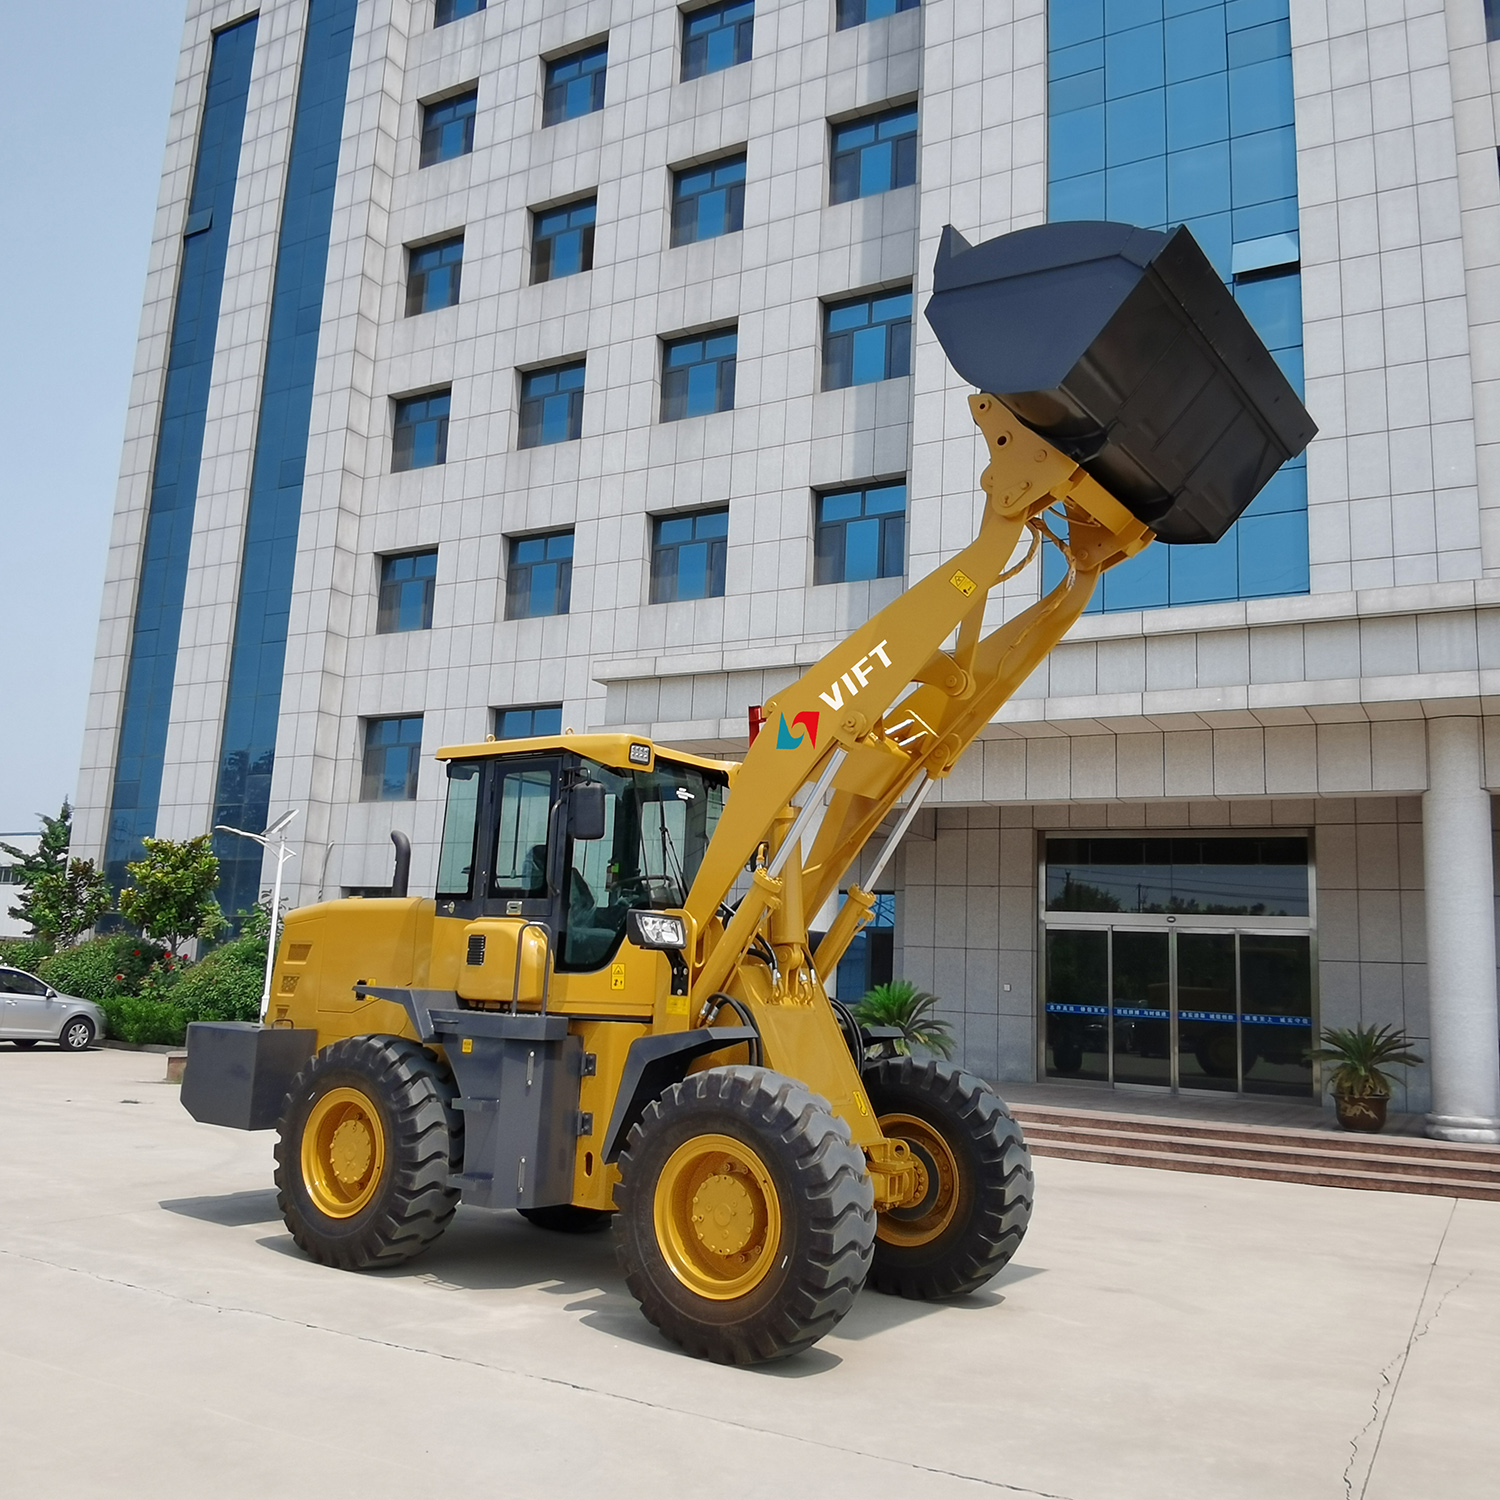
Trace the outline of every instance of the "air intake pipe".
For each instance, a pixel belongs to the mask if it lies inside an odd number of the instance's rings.
[[[391,896],[399,898],[406,897],[408,893],[411,853],[411,846],[409,838],[404,832],[392,831],[390,837],[395,849],[395,858],[391,892]]]

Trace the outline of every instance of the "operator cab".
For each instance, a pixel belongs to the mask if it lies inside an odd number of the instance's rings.
[[[627,913],[633,909],[669,909],[683,906],[722,811],[734,766],[678,752],[664,757],[650,742],[625,735],[561,735],[440,750],[447,772],[447,800],[435,895],[438,918],[510,917],[547,926],[558,972],[596,971],[614,957],[625,935]]]

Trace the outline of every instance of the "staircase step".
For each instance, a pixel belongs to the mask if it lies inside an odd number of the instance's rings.
[[[1461,1160],[1439,1161],[1424,1156],[1325,1149],[1320,1142],[1309,1142],[1305,1136],[1279,1140],[1273,1133],[1250,1142],[1217,1140],[1185,1135],[1136,1135],[1104,1125],[1025,1124],[1028,1145],[1039,1151],[1042,1145],[1108,1149],[1121,1148],[1179,1156],[1238,1161],[1265,1166],[1308,1167],[1320,1170],[1402,1174],[1409,1177],[1500,1186],[1500,1162],[1477,1165]]]
[[[1332,1152],[1428,1160],[1445,1165],[1465,1164],[1500,1171],[1500,1147],[1447,1142],[1418,1137],[1386,1136],[1308,1128],[1219,1123],[1202,1120],[1105,1112],[1096,1110],[1014,1105],[1010,1110],[1025,1128],[1067,1128],[1106,1129],[1113,1133],[1144,1138],[1162,1136],[1251,1145],[1281,1140]]]
[[[1486,1183],[1439,1177],[1418,1177],[1396,1172],[1355,1170],[1339,1162],[1325,1166],[1262,1164],[1242,1159],[1183,1154],[1157,1149],[1140,1149],[1116,1145],[1091,1145],[1041,1139],[1029,1142],[1034,1155],[1102,1163],[1332,1187],[1500,1201],[1500,1175]]]

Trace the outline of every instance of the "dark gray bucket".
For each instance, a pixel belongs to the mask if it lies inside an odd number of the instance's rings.
[[[1185,226],[1167,235],[1114,222],[1053,222],[971,246],[950,226],[943,232],[926,316],[954,368],[966,381],[1002,399],[1024,422],[1073,458],[1166,543],[1210,543],[1219,539],[1281,465],[1304,450],[1317,429],[1300,399]]]

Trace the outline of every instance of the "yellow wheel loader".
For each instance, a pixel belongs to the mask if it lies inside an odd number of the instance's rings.
[[[323,902],[287,915],[263,1025],[193,1025],[182,1100],[199,1121],[277,1131],[276,1180],[287,1228],[311,1258],[347,1270],[404,1262],[435,1241],[459,1205],[517,1210],[543,1229],[577,1233],[611,1225],[625,1278],[649,1319],[690,1353],[748,1365],[803,1350],[839,1323],[862,1286],[925,1300],[977,1289],[1015,1254],[1031,1214],[1033,1177],[1023,1135],[989,1084],[951,1065],[896,1054],[891,1035],[861,1027],[824,984],[874,908],[873,888],[927,795],[1081,613],[1102,572],[1158,539],[1189,544],[1215,541],[1315,431],[1305,409],[1185,228],[1168,236],[1109,223],[1059,223],[971,246],[946,230],[926,315],[956,370],[980,391],[968,403],[988,451],[979,534],[762,707],[763,728],[738,764],[676,751],[634,734],[573,734],[444,748],[446,811],[433,889],[408,893],[409,845],[400,834],[391,897]],[[1061,549],[1063,576],[1038,602],[985,632],[990,593],[1046,544]],[[815,945],[808,919],[838,894],[858,854],[884,829],[882,849]]]

